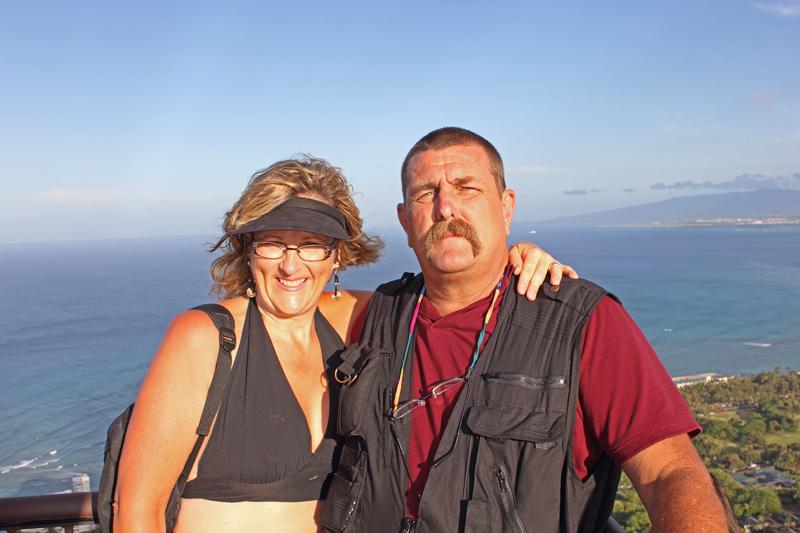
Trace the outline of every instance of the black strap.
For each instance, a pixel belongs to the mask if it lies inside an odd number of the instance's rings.
[[[193,466],[203,441],[210,431],[210,427],[221,403],[222,398],[231,370],[232,357],[231,353],[236,345],[236,337],[233,317],[226,308],[218,304],[205,304],[192,308],[204,312],[209,316],[219,332],[219,347],[215,369],[209,389],[200,421],[196,432],[198,436],[196,441],[179,478],[179,482],[185,483]]]
[[[182,491],[187,481],[192,468],[196,459],[205,437],[204,435],[198,435],[191,452],[178,479],[177,484]]]
[[[236,344],[233,318],[226,308],[218,304],[206,304],[192,308],[207,313],[219,331],[219,348],[215,370],[209,389],[206,401],[196,433],[202,436],[208,435],[212,423],[221,402],[223,393],[230,373],[232,357],[231,352]]]

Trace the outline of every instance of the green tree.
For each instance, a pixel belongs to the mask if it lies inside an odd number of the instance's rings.
[[[757,414],[754,414],[738,424],[738,434],[736,440],[739,442],[746,442],[763,446],[766,444],[765,436],[767,429],[767,424],[763,418]]]
[[[619,524],[628,532],[643,531],[649,531],[652,527],[649,517],[644,507],[635,490],[631,489],[623,489],[618,492],[612,514]]]
[[[745,486],[734,479],[727,472],[713,467],[711,471],[720,482],[731,500],[737,519],[743,519],[751,516],[758,517],[778,515],[782,512],[780,499],[775,491]]]
[[[775,491],[753,487],[744,487],[731,498],[737,517],[744,517],[751,516],[762,517],[781,514],[782,509],[780,499]]]
[[[748,465],[753,463],[757,463],[761,460],[762,454],[761,449],[755,446],[747,444],[741,447],[738,454],[741,459],[744,463]]]
[[[693,442],[699,454],[706,464],[713,464],[723,453],[724,449],[719,440],[706,434],[702,434],[695,438]]]

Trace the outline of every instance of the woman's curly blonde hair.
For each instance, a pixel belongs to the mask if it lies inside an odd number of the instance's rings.
[[[248,263],[249,249],[253,234],[230,235],[244,225],[261,217],[292,197],[300,195],[321,201],[336,208],[344,217],[349,238],[337,244],[339,269],[343,270],[349,266],[371,263],[376,261],[383,244],[378,238],[366,235],[363,231],[359,210],[352,197],[352,190],[341,170],[322,159],[306,156],[300,158],[280,161],[254,174],[241,196],[226,215],[222,227],[224,234],[210,251],[223,250],[223,254],[214,260],[210,269],[213,282],[211,291],[225,298],[243,295],[250,284],[251,275]]]

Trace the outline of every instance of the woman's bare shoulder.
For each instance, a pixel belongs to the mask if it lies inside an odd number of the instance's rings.
[[[351,291],[340,291],[340,298],[334,299],[331,292],[327,292],[323,293],[319,301],[318,308],[343,339],[348,339],[348,333],[353,323],[362,312],[372,296],[372,291],[361,291],[353,290]]]
[[[216,302],[225,307],[232,315],[236,325],[237,331],[241,329],[250,301],[249,298],[240,296],[223,300]]]
[[[196,361],[198,356],[214,357],[218,351],[219,335],[218,331],[211,319],[204,311],[189,309],[175,316],[168,327],[161,345],[156,357],[164,356],[169,357],[190,355]],[[240,297],[216,302],[228,310],[233,317],[237,338],[239,338],[247,308],[247,300]]]

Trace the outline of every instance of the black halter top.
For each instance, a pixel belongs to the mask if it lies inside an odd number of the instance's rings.
[[[335,418],[338,388],[332,374],[345,343],[318,310],[314,320],[328,379],[330,412],[324,438],[316,451],[311,450],[310,435],[305,416],[280,365],[254,299],[249,304],[238,350],[214,427],[198,466],[198,476],[187,483],[182,497],[228,502],[251,501],[304,501],[324,499],[330,475],[337,460],[336,422]]]

